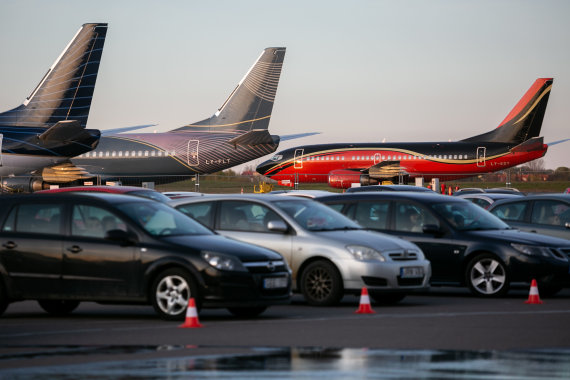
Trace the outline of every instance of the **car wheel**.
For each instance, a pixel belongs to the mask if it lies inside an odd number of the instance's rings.
[[[2,279],[0,277],[0,315],[2,315],[5,311],[7,308],[9,303],[7,295],[3,285]]]
[[[186,314],[190,298],[194,298],[197,305],[199,304],[198,294],[191,277],[186,271],[177,268],[173,268],[164,271],[159,274],[155,280],[152,287],[150,296],[154,309],[161,318],[165,320],[183,320]]]
[[[74,311],[78,307],[80,303],[79,301],[69,300],[38,300],[38,303],[43,310],[50,314],[58,316],[62,316],[67,315]]]
[[[268,307],[262,306],[260,307],[236,307],[228,308],[228,311],[234,315],[238,317],[242,317],[246,318],[255,317],[259,315],[264,312],[267,308]]]
[[[484,296],[488,297],[499,296],[506,294],[509,288],[509,275],[503,262],[494,255],[490,254],[482,254],[475,257],[468,265],[466,275],[466,281],[472,293],[479,296]]]
[[[406,294],[400,293],[370,293],[370,298],[376,303],[383,305],[392,305],[397,303],[404,299],[406,296]]]
[[[343,296],[343,290],[342,279],[336,267],[329,261],[316,261],[308,265],[302,272],[300,288],[304,297],[309,304],[317,306],[328,306],[337,304]]]

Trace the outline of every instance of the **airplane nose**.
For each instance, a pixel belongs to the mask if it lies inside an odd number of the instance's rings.
[[[269,160],[259,164],[256,168],[256,170],[259,174],[264,175],[268,175],[266,174],[271,166],[271,162],[273,162]]]

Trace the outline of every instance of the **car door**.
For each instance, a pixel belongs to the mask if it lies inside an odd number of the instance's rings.
[[[463,272],[462,268],[464,253],[467,247],[462,241],[456,238],[451,230],[440,221],[438,217],[422,204],[405,201],[394,201],[392,204],[393,208],[390,217],[390,226],[389,233],[414,243],[420,247],[431,264],[432,268],[431,283],[446,283],[455,284],[463,281]],[[432,226],[433,231],[423,232],[424,226]]]
[[[112,211],[95,205],[79,204],[70,205],[69,235],[64,244],[63,255],[63,283],[67,291],[84,298],[115,299],[135,294],[141,280],[139,273],[140,263],[136,247],[104,238],[107,231],[116,229],[128,231],[128,223]]]
[[[533,200],[530,224],[527,228],[528,231],[566,239],[570,239],[570,205],[564,202],[556,200]]]
[[[15,289],[25,298],[39,298],[59,294],[62,290],[62,217],[64,210],[64,204],[52,203],[33,202],[17,204],[10,212],[3,225],[0,240],[0,260]]]
[[[292,262],[292,235],[286,232],[272,231],[267,228],[270,221],[280,221],[286,224],[285,220],[269,207],[263,204],[252,201],[234,200],[225,200],[219,202],[215,228],[219,233],[236,239],[268,248],[279,253],[290,263]]]

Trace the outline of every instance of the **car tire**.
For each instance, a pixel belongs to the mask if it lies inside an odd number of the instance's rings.
[[[486,297],[496,297],[504,295],[509,291],[510,277],[505,264],[494,254],[479,254],[468,263],[465,280],[471,292],[477,296]]]
[[[7,308],[9,304],[8,298],[1,277],[0,280],[0,316],[4,313]]]
[[[153,282],[149,297],[156,312],[163,320],[184,320],[190,298],[194,298],[197,309],[200,302],[194,281],[188,272],[182,269],[176,268],[171,268],[160,273]]]
[[[301,277],[300,289],[305,299],[310,305],[319,306],[329,306],[338,304],[343,296],[343,285],[341,276],[336,267],[331,262],[321,260],[310,263],[303,271]]]
[[[67,315],[71,313],[79,306],[80,302],[73,300],[38,300],[38,303],[43,310],[50,314],[57,316],[63,316]]]
[[[402,293],[374,293],[370,292],[370,298],[376,303],[382,305],[393,305],[398,303],[406,297],[406,294]]]
[[[267,308],[266,306],[262,306],[258,307],[235,307],[227,308],[229,309],[227,310],[235,316],[245,318],[249,318],[256,317],[264,312]]]

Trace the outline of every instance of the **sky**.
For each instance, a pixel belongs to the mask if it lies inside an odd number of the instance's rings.
[[[541,133],[546,143],[570,138],[570,21],[570,1],[564,0],[420,0],[416,1],[396,0],[325,0],[211,0],[205,1],[183,0],[148,1],[142,0],[1,0],[0,5],[0,111],[18,106],[28,96],[83,23],[108,22],[109,28],[87,127],[101,130],[153,123],[158,125],[144,131],[167,131],[211,116],[224,101],[265,47],[285,46],[287,51],[270,124],[270,133],[280,135],[314,132],[321,134],[282,143],[278,150],[306,144],[348,142],[455,141],[492,130],[500,123],[538,77],[553,77],[554,82]],[[570,165],[570,141],[550,147],[544,159],[546,169]],[[254,166],[269,157],[248,163]]]

